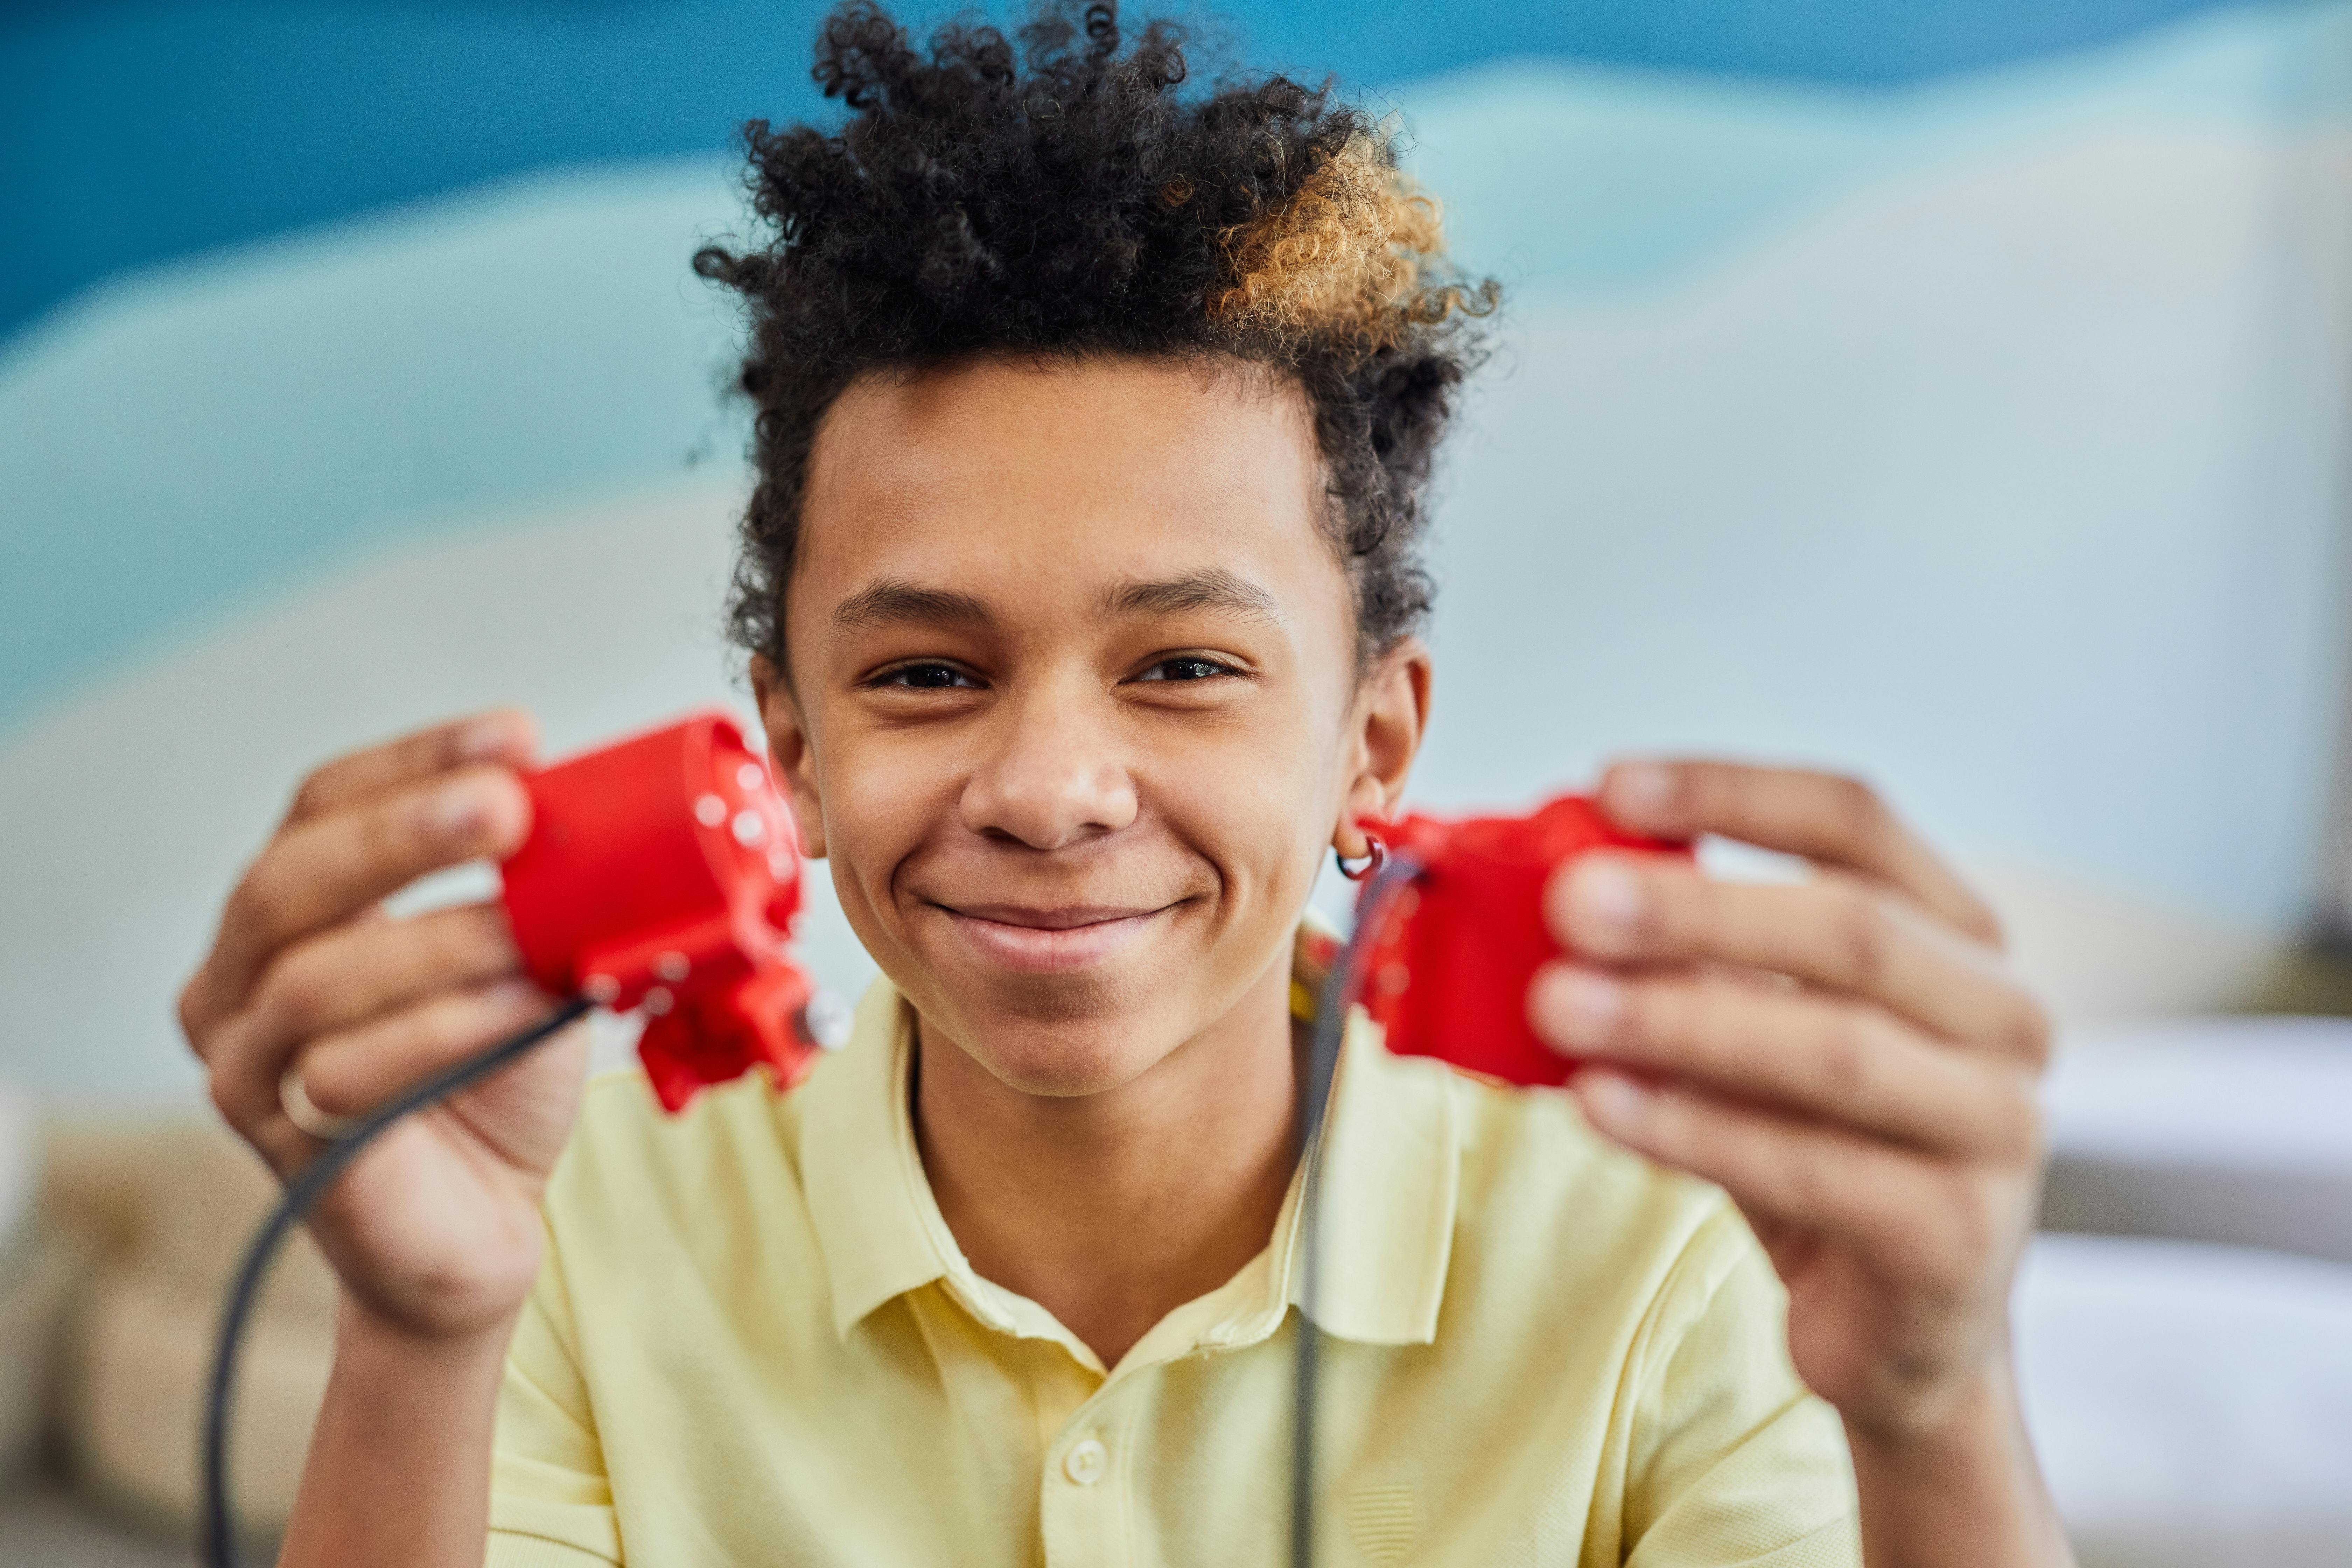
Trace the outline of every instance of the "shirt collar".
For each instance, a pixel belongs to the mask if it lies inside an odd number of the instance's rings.
[[[887,1300],[940,1280],[978,1321],[1003,1332],[1061,1341],[1087,1363],[1094,1359],[1040,1306],[976,1276],[949,1231],[927,1181],[915,1139],[908,1089],[913,1043],[911,1012],[886,977],[877,977],[860,1004],[848,1045],[821,1062],[799,1090],[803,1184],[828,1274],[835,1328],[843,1337]],[[1428,1343],[1433,1339],[1454,1226],[1459,1164],[1453,1075],[1433,1061],[1395,1058],[1383,1048],[1378,1027],[1359,1013],[1350,1017],[1327,1129],[1318,1315],[1325,1333],[1370,1344]],[[1152,1360],[1202,1347],[1242,1345],[1271,1335],[1301,1292],[1297,1180],[1266,1249],[1225,1287],[1175,1310],[1136,1348]],[[1293,974],[1305,996],[1318,994],[1329,935],[1311,924],[1301,926]]]
[[[908,1105],[908,1071],[910,1057],[912,1014],[886,977],[877,976],[859,1003],[847,1045],[818,1062],[800,1089],[803,1187],[829,1279],[835,1327],[843,1336],[884,1302],[940,1278],[952,1261],[967,1268],[938,1208],[920,1162]]]

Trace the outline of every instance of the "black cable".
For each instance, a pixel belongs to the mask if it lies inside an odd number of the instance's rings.
[[[493,1073],[587,1013],[594,1004],[574,995],[544,1020],[418,1084],[362,1119],[349,1135],[331,1143],[289,1184],[279,1203],[257,1234],[240,1266],[220,1322],[209,1381],[203,1433],[204,1560],[208,1568],[239,1568],[230,1497],[227,1451],[235,1369],[241,1342],[264,1275],[281,1241],[365,1146],[394,1121]]]
[[[1420,863],[1411,855],[1391,852],[1385,865],[1370,879],[1359,900],[1355,927],[1326,976],[1314,1021],[1297,1118],[1297,1142],[1302,1165],[1299,1218],[1300,1315],[1295,1352],[1290,1551],[1291,1568],[1313,1568],[1313,1507],[1316,1412],[1320,1330],[1318,1316],[1321,1162],[1319,1145],[1349,1016],[1360,992],[1362,960],[1377,940],[1395,893],[1421,872]]]
[[[208,1568],[240,1568],[226,1469],[235,1370],[242,1339],[264,1276],[284,1237],[368,1144],[393,1123],[501,1068],[592,1009],[593,1002],[575,995],[548,1018],[415,1087],[369,1115],[346,1137],[331,1143],[292,1181],[240,1264],[220,1322],[208,1386],[203,1436],[204,1560]],[[1411,856],[1394,853],[1365,887],[1353,931],[1326,975],[1310,1037],[1296,1133],[1303,1168],[1299,1218],[1300,1319],[1295,1358],[1291,1530],[1292,1568],[1313,1568],[1313,1488],[1319,1330],[1320,1219],[1321,1139],[1349,1015],[1358,996],[1362,960],[1376,939],[1394,895],[1422,869]]]

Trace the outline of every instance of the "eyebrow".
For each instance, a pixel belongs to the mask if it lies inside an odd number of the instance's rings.
[[[1110,614],[1128,616],[1170,615],[1207,610],[1279,624],[1283,618],[1275,597],[1260,586],[1223,569],[1209,569],[1166,580],[1127,584],[1106,591],[1103,606]]]
[[[836,604],[830,619],[836,633],[889,625],[918,624],[984,625],[992,618],[984,602],[971,595],[954,591],[924,587],[902,579],[883,578]]]
[[[1283,619],[1276,601],[1266,590],[1227,570],[1208,569],[1170,579],[1124,584],[1106,590],[1101,602],[1107,614],[1128,617],[1212,611],[1276,623]],[[836,634],[891,625],[935,625],[985,626],[994,618],[983,600],[967,593],[923,586],[900,578],[882,578],[844,599],[835,608],[830,618]]]

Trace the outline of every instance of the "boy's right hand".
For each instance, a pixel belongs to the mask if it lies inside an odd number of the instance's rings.
[[[527,715],[502,710],[432,729],[324,764],[303,783],[285,820],[228,899],[214,949],[181,994],[180,1017],[222,1113],[284,1179],[299,1172],[326,1146],[289,1118],[280,1083],[296,1082],[316,1110],[339,1117],[362,1114],[418,1080],[548,1016],[555,1004],[526,981],[503,909],[496,902],[447,909],[404,921],[386,918],[379,900],[424,874],[470,859],[509,856],[529,834],[530,803],[516,771],[531,765],[537,737]],[[538,1200],[577,1111],[585,1061],[585,1031],[576,1026],[495,1076],[385,1131],[313,1210],[310,1226],[343,1282],[348,1300],[399,1331],[440,1341],[502,1330],[536,1278],[542,1240]]]

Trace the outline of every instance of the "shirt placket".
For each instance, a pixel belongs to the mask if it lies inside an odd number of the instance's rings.
[[[1040,1513],[1045,1568],[1126,1568],[1132,1561],[1130,1515],[1137,1456],[1131,1451],[1139,1436],[1121,1413],[1132,1405],[1127,1396],[1136,1379],[1129,1377],[1107,1386],[1076,1410],[1045,1451],[1041,1484]]]

